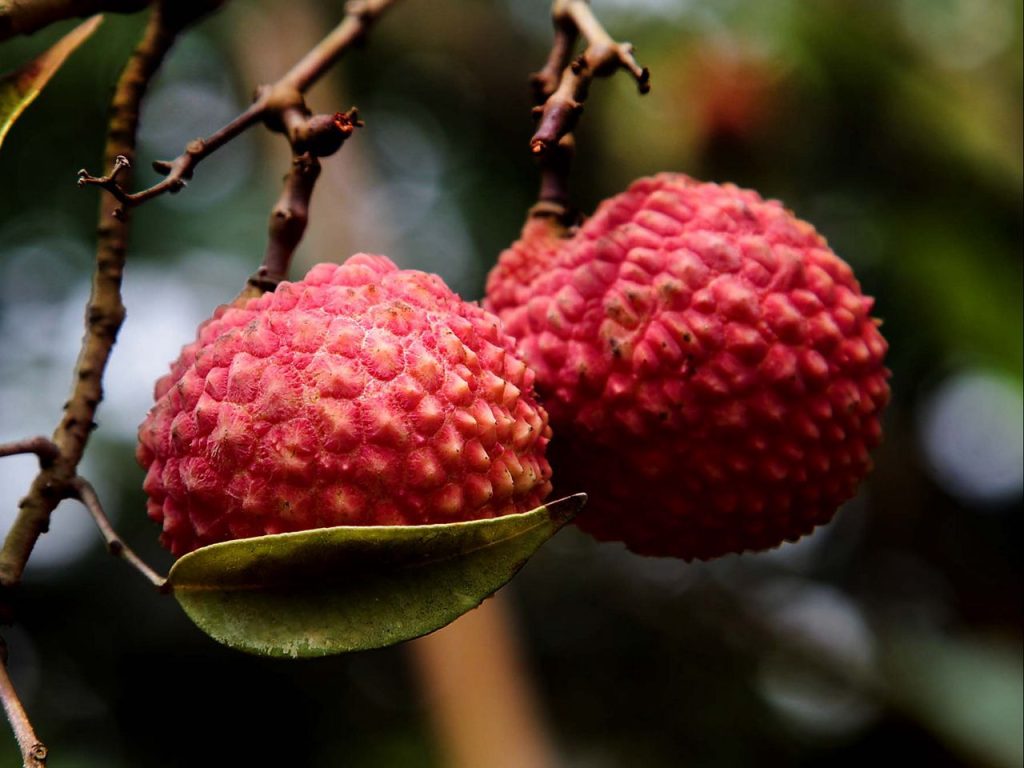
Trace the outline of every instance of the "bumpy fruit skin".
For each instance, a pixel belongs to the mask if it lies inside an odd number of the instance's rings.
[[[148,515],[163,525],[162,542],[176,555],[222,540],[340,525],[407,525],[479,519],[526,511],[540,505],[551,488],[551,470],[544,453],[551,434],[546,413],[533,397],[533,373],[517,355],[495,316],[456,297],[436,275],[399,269],[385,257],[357,254],[342,265],[319,264],[299,283],[286,283],[241,307],[220,307],[155,387],[156,402],[140,429],[137,457],[147,472]]]
[[[626,192],[604,202],[573,236],[560,238],[554,229],[535,226],[502,255],[488,282],[486,306],[498,314],[537,374],[537,386],[556,432],[551,455],[562,491],[586,490],[591,498],[577,525],[602,540],[618,540],[640,554],[706,559],[728,553],[769,548],[802,535],[830,519],[871,468],[870,450],[881,441],[880,414],[890,395],[883,360],[887,347],[850,267],[837,257],[813,228],[774,202],[731,185],[701,183],[675,173],[635,181]],[[542,269],[531,257],[546,258]]]

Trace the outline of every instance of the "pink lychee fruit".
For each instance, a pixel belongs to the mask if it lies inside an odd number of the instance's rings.
[[[561,490],[585,490],[591,500],[576,524],[600,540],[622,541],[638,554],[706,559],[728,553],[769,548],[797,538],[830,519],[871,468],[870,452],[881,440],[880,415],[889,398],[888,373],[882,362],[888,348],[850,267],[833,253],[818,232],[777,203],[731,185],[704,184],[675,173],[637,180],[627,191],[602,203],[575,234],[560,237],[556,227],[528,225],[522,240],[504,252],[488,280],[486,306],[501,317],[526,361],[537,371],[537,387],[556,431],[551,456]]]
[[[546,413],[534,397],[533,376],[494,315],[457,297],[437,276],[398,268],[385,257],[357,254],[341,265],[317,264],[301,282],[280,284],[276,290],[237,306],[220,307],[155,387],[156,403],[139,429],[138,459],[145,469],[149,516],[163,525],[162,541],[176,556],[218,541],[340,525],[409,525],[473,520],[527,511],[540,505],[551,489],[551,470],[544,453],[551,434]]]

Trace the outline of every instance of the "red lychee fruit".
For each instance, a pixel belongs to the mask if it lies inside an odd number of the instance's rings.
[[[890,394],[883,362],[887,345],[870,314],[873,300],[863,295],[850,267],[833,253],[815,229],[775,202],[734,186],[700,183],[680,174],[663,174],[634,182],[626,192],[604,202],[573,236],[559,238],[556,227],[529,224],[522,240],[503,253],[488,280],[486,306],[501,317],[527,362],[537,371],[537,387],[556,431],[551,457],[562,490],[586,490],[589,508],[575,522],[598,539],[622,541],[638,554],[706,559],[727,553],[768,548],[795,539],[831,519],[839,505],[851,497],[871,466],[869,451],[881,441],[880,415]]]
[[[301,282],[288,283],[241,306],[220,307],[155,387],[155,404],[140,428],[137,457],[147,472],[148,515],[163,525],[162,542],[176,555],[222,540],[341,525],[407,525],[471,520],[527,511],[540,505],[551,489],[551,470],[544,453],[551,434],[547,416],[533,394],[534,375],[517,354],[495,315],[460,299],[437,276],[398,268],[385,257],[357,254],[342,265],[319,264]]]

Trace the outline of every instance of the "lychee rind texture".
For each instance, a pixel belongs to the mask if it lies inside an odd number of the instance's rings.
[[[155,387],[156,403],[140,428],[137,457],[145,469],[149,516],[163,525],[162,541],[176,556],[218,541],[340,525],[410,525],[479,519],[526,511],[541,505],[551,488],[551,470],[544,453],[551,434],[546,414],[533,395],[533,373],[522,361],[494,315],[454,295],[437,276],[398,268],[385,257],[357,254],[341,265],[319,264],[301,282],[288,283],[241,306],[220,307]]]
[[[555,430],[551,453],[560,491],[586,490],[590,501],[576,523],[600,540],[621,541],[640,554],[705,560],[728,553],[769,548],[797,538],[830,519],[872,467],[869,453],[881,440],[880,414],[890,396],[883,360],[888,347],[870,313],[874,300],[863,295],[850,267],[836,256],[817,232],[778,203],[732,185],[701,183],[679,174],[662,174],[635,182],[623,193],[604,202],[577,232],[552,248],[553,230],[535,227],[503,254],[488,281],[486,306],[498,314],[537,374],[537,387]],[[547,260],[543,270],[528,262],[531,254]]]

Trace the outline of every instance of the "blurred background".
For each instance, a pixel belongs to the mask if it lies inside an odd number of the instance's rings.
[[[876,761],[1003,768],[1022,765],[1022,499],[1024,456],[1022,381],[1022,4],[1020,0],[760,0],[595,0],[594,7],[614,37],[634,42],[654,86],[644,98],[624,73],[595,83],[577,137],[574,200],[586,212],[637,177],[666,169],[759,189],[813,223],[854,268],[884,321],[894,394],[874,475],[832,523],[796,545],[702,564],[641,558],[568,529],[554,537],[503,592],[552,749],[566,768],[866,765]],[[407,646],[316,661],[274,663],[223,649],[197,631],[177,606],[107,554],[85,510],[66,502],[30,562],[9,641],[13,681],[59,768],[265,765],[441,767],[446,763]],[[532,129],[527,75],[542,65],[552,34],[546,0],[407,0],[381,21],[365,49],[354,51],[310,95],[313,108],[332,112],[357,104],[368,125],[325,165],[295,272],[362,250],[389,254],[399,265],[436,271],[466,298],[477,298],[496,254],[515,238],[538,184],[527,146]],[[51,432],[69,390],[90,270],[98,193],[74,185],[78,168],[99,172],[108,95],[144,19],[111,15],[12,129],[0,157],[0,441]],[[162,571],[171,563],[143,509],[142,474],[133,457],[136,428],[151,403],[151,385],[216,305],[232,298],[262,258],[267,217],[289,160],[283,140],[253,129],[204,163],[187,190],[137,210],[124,292],[129,315],[107,376],[107,395],[82,473],[93,481],[122,535]],[[145,103],[137,167],[176,156],[188,140],[210,133],[245,107],[255,84],[276,78],[341,16],[338,0],[231,3],[180,40]],[[0,461],[0,524],[8,525],[35,472],[33,458]],[[73,25],[0,45],[0,72],[18,66]],[[0,732],[0,766],[20,765],[13,738]]]

